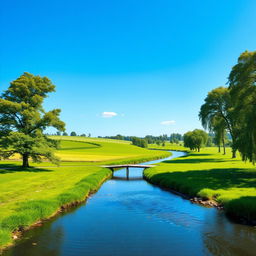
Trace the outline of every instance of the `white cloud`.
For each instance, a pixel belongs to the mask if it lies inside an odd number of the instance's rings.
[[[116,114],[118,113],[112,112],[104,112],[100,115],[104,118],[110,118],[118,115]]]
[[[167,121],[163,121],[159,124],[164,125],[172,125],[176,123],[177,122],[173,120],[169,120]]]

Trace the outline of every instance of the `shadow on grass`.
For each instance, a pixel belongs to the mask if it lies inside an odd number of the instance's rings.
[[[38,168],[34,167],[24,168],[22,166],[18,166],[13,164],[4,164],[0,165],[0,174],[14,173],[19,172],[52,172],[52,170],[43,168]]]
[[[174,163],[185,164],[189,163],[194,164],[198,163],[215,162],[226,162],[226,160],[225,159],[209,158],[197,158],[189,159],[191,158],[185,159],[184,160],[184,156],[183,158],[179,159],[163,161],[163,163]]]
[[[240,168],[226,168],[224,169],[199,170],[194,170],[183,172],[173,172],[161,173],[153,175],[150,180],[154,183],[161,185],[165,187],[169,187],[177,190],[184,193],[187,193],[192,196],[196,195],[200,191],[205,188],[215,190],[219,189],[238,188],[256,188],[256,172]]]

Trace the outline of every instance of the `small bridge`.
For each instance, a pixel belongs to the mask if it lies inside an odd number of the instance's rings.
[[[121,169],[126,168],[126,176],[128,180],[129,178],[129,168],[140,168],[145,169],[153,167],[155,167],[155,165],[147,165],[131,164],[125,164],[121,165],[106,165],[101,167],[109,168],[113,173],[115,170],[116,169]]]

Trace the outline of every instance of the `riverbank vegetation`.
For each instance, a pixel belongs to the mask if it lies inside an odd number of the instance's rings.
[[[101,168],[100,166],[107,163],[136,163],[169,156],[169,152],[149,150],[134,146],[124,141],[119,141],[108,139],[101,139],[84,137],[56,136],[50,138],[56,140],[62,139],[60,142],[60,148],[54,152],[62,161],[59,168],[49,162],[35,163],[31,163],[31,168],[24,168],[20,166],[19,155],[13,156],[17,158],[9,161],[1,161],[0,180],[0,248],[12,242],[12,235],[14,231],[20,231],[43,219],[48,218],[60,210],[64,206],[72,205],[82,201],[92,192],[96,190],[104,180],[111,176],[111,171]]]
[[[150,182],[185,194],[191,197],[199,197],[205,200],[211,200],[215,201],[222,206],[227,214],[240,222],[256,224],[256,171],[254,166],[249,163],[244,163],[239,155],[236,159],[231,159],[231,148],[227,148],[227,155],[220,154],[215,146],[210,148],[203,148],[201,152],[189,151],[187,156],[160,163],[157,167],[148,169],[144,171],[145,178]],[[167,149],[181,150],[182,146],[174,146],[170,144],[163,147]]]

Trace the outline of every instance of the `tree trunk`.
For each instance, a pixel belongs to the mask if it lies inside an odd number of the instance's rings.
[[[223,152],[224,150],[223,155],[227,154],[226,153],[225,142],[225,134],[223,129],[222,139],[223,148]]]
[[[232,149],[232,158],[236,158],[236,150],[234,149]]]
[[[21,165],[25,168],[29,167],[29,155],[26,153],[22,155],[23,161],[23,165]]]
[[[226,154],[225,141],[223,138],[223,155],[225,155]]]
[[[221,151],[221,147],[222,146],[218,145],[218,153],[222,152]]]
[[[198,152],[200,152],[200,148],[198,148]]]

